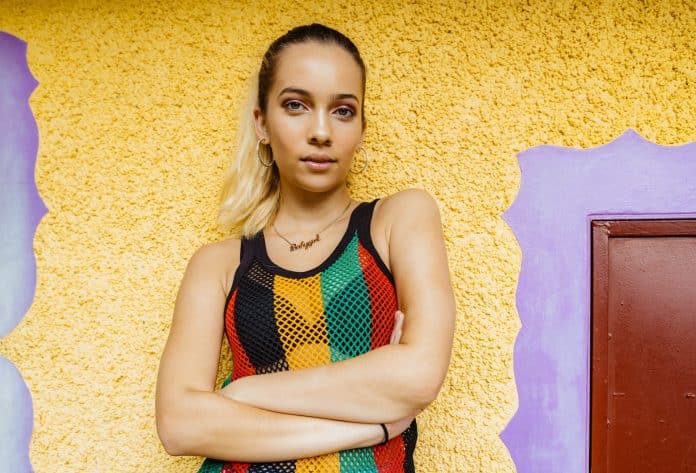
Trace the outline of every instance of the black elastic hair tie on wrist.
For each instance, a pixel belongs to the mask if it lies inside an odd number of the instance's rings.
[[[379,444],[382,445],[386,444],[389,440],[389,436],[388,431],[384,423],[380,423],[380,427],[381,426],[384,433],[384,439],[382,443]]]

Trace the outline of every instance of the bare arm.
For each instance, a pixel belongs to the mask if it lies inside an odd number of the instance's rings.
[[[238,255],[239,247],[230,255],[230,243],[205,246],[193,256],[186,271],[178,295],[170,334],[162,356],[157,383],[156,406],[157,428],[162,443],[170,454],[207,456],[218,459],[251,462],[285,460],[317,455],[352,448],[368,446],[381,442],[383,435],[380,425],[345,422],[272,412],[243,404],[213,392],[223,332],[222,316],[229,270],[224,268],[222,263]],[[406,428],[407,424],[394,426],[394,436]]]
[[[225,395],[246,404],[278,412],[357,422],[389,422],[418,412],[434,400],[445,377],[450,358],[454,326],[455,311],[438,209],[433,199],[422,191],[405,191],[382,202],[381,214],[385,219],[383,240],[388,248],[388,257],[395,280],[400,309],[406,314],[400,343],[381,347],[358,357],[328,365],[309,369],[252,376],[233,382],[221,391]],[[381,235],[373,236],[376,246]]]

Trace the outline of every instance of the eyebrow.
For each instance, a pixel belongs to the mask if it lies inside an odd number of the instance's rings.
[[[278,97],[286,93],[294,93],[300,95],[304,97],[309,97],[312,95],[304,89],[299,88],[295,87],[286,87],[279,92]],[[331,96],[332,100],[337,100],[352,99],[359,103],[359,99],[354,94],[346,93],[339,94],[335,94]]]

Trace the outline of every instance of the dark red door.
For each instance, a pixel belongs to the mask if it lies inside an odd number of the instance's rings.
[[[594,221],[592,225],[593,253],[591,455],[591,473],[696,473],[696,220],[635,221]]]

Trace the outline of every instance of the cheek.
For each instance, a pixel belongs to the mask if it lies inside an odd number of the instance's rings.
[[[297,146],[297,141],[298,139],[296,131],[290,128],[281,126],[283,124],[277,124],[274,127],[269,129],[269,136],[273,150],[275,155],[287,153],[289,149]]]
[[[290,130],[284,130],[282,133],[276,133],[275,140],[272,140],[274,151],[280,156],[291,155],[296,154],[300,145],[300,137],[290,132]]]
[[[270,124],[269,135],[274,142],[286,146],[290,146],[298,141],[303,139],[305,134],[305,125],[302,120],[294,119],[295,120],[281,118],[275,120]]]
[[[340,141],[343,145],[354,148],[358,146],[362,136],[362,127],[358,121],[357,126],[352,124],[349,126],[345,126],[345,128],[341,128],[339,133],[335,133],[336,141]]]

